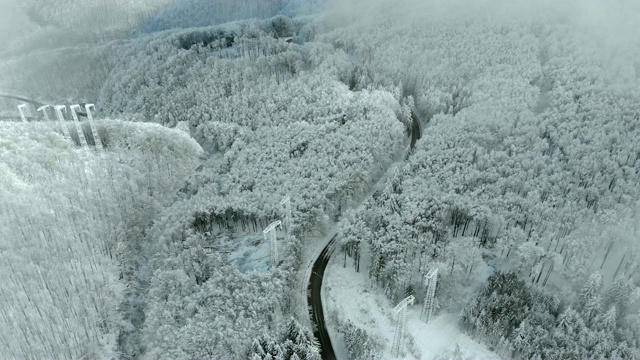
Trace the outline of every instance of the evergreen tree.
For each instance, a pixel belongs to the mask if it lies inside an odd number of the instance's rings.
[[[634,298],[634,292],[636,289],[633,283],[628,278],[618,278],[608,289],[605,296],[605,303],[609,306],[615,306],[618,317],[626,315],[627,310],[632,303]]]
[[[598,273],[593,273],[589,278],[587,282],[581,290],[580,293],[580,302],[583,307],[593,299],[599,294],[602,286],[602,276]]]

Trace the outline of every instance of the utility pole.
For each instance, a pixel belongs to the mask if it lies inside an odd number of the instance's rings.
[[[279,219],[268,226],[268,227],[263,230],[263,234],[265,241],[269,242],[270,261],[271,269],[273,270],[276,268],[278,261],[277,238],[276,237],[275,228],[278,226],[282,227],[282,223]]]
[[[25,123],[27,122],[26,116],[24,110],[28,106],[25,104],[22,104],[18,105],[18,108],[22,122]]]
[[[290,196],[286,196],[280,201],[281,211],[283,215],[284,219],[284,225],[286,233],[285,234],[285,241],[289,241],[291,225],[292,221],[291,216],[291,209]]]
[[[406,325],[406,307],[409,305],[413,305],[415,301],[415,298],[412,294],[401,301],[393,310],[397,316],[397,321],[394,336],[393,346],[392,350],[395,354],[396,357],[398,357],[400,353],[403,338],[404,334],[404,329]]]
[[[425,277],[426,293],[424,304],[422,312],[422,316],[426,315],[425,322],[429,322],[432,319],[434,310],[435,290],[436,290],[438,269],[436,268],[432,268]]]

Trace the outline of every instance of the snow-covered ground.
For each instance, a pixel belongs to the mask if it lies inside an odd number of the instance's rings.
[[[262,273],[266,273],[270,270],[269,257],[269,244],[264,241],[264,237],[260,234],[254,234],[247,234],[237,239],[235,248],[229,254],[229,259],[241,272],[245,273],[254,270]]]
[[[229,261],[238,268],[240,272],[244,273],[252,271],[257,271],[261,273],[266,273],[270,271],[269,249],[270,245],[265,239],[261,230],[254,231],[250,228],[243,230],[238,224],[233,231],[224,230],[214,227],[209,238],[209,246],[219,252],[226,253]],[[280,230],[276,230],[276,235],[278,246],[282,246],[284,238],[284,232]]]
[[[409,312],[407,324],[407,330],[413,337],[415,342],[415,346],[421,353],[421,359],[450,359],[458,347],[463,359],[500,359],[500,357],[491,351],[485,346],[476,342],[467,335],[460,332],[457,323],[457,316],[454,314],[441,314],[427,324],[419,319],[420,312],[418,306]]]
[[[366,330],[383,344],[384,348],[379,357],[386,359],[391,358],[416,359],[449,359],[458,346],[462,358],[483,359],[499,359],[499,356],[461,332],[457,325],[457,315],[448,313],[441,314],[427,324],[420,319],[422,303],[415,304],[407,313],[406,339],[404,343],[404,348],[399,357],[392,353],[392,345],[396,323],[393,311],[394,305],[378,290],[374,289],[367,275],[367,266],[364,254],[359,274],[355,271],[352,260],[347,258],[345,269],[343,253],[337,251],[333,256],[326,271],[323,286],[323,303],[325,307],[326,321],[336,355],[339,359],[348,358],[345,346],[337,329],[337,324],[349,320],[357,326]]]

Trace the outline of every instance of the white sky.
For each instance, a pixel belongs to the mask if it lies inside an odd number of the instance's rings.
[[[28,20],[24,13],[19,8],[20,0],[0,0],[0,47],[5,47],[13,39],[24,35],[28,28],[27,24]]]

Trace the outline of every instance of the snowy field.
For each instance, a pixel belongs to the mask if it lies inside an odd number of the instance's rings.
[[[341,335],[338,331],[337,324],[349,321],[366,330],[385,347],[379,357],[385,359],[391,358],[436,360],[451,358],[458,345],[464,359],[500,359],[497,355],[461,332],[457,325],[457,315],[448,313],[440,314],[428,324],[420,319],[422,303],[417,303],[407,312],[407,335],[403,350],[399,356],[393,353],[391,347],[393,340],[396,321],[392,310],[394,306],[379,290],[372,289],[371,282],[367,277],[366,269],[369,264],[362,261],[360,273],[355,272],[352,259],[348,257],[344,268],[344,254],[337,250],[332,257],[327,269],[323,286],[323,300],[327,316],[327,324],[336,355],[342,359],[349,358]]]

